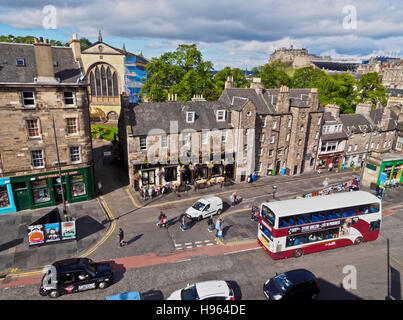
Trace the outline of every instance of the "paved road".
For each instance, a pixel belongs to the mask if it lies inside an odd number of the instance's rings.
[[[253,185],[243,184],[224,189],[216,188],[195,192],[191,191],[178,197],[170,195],[164,199],[149,200],[145,207],[139,208],[143,203],[130,192],[119,177],[122,172],[102,161],[97,161],[96,170],[97,177],[103,179],[105,192],[101,202],[112,218],[106,237],[89,251],[89,257],[96,261],[113,261],[117,277],[116,284],[102,291],[98,290],[64,296],[59,299],[101,299],[107,296],[121,292],[134,290],[147,291],[160,289],[166,298],[171,292],[192,282],[213,279],[226,279],[234,286],[238,299],[263,299],[262,284],[269,277],[279,272],[302,267],[313,271],[320,279],[322,291],[321,299],[384,299],[387,294],[387,256],[386,239],[390,238],[390,257],[392,285],[391,289],[395,298],[401,297],[401,287],[403,267],[402,233],[403,221],[403,209],[399,190],[388,192],[384,202],[385,212],[380,238],[373,242],[309,255],[296,259],[274,261],[255,243],[257,224],[249,220],[249,210],[251,206],[272,199],[271,184],[265,185],[257,183]],[[225,201],[235,188],[243,201],[236,208],[228,208],[224,213],[225,245],[216,244],[214,234],[208,232],[206,221],[198,222],[189,230],[183,232],[179,229],[178,216],[201,195],[214,192],[222,196]],[[36,295],[40,277],[37,273],[31,276],[17,277],[8,277],[0,283],[0,299],[46,299]],[[276,199],[284,199],[322,188],[323,176],[294,178],[280,177],[274,180],[278,188]],[[345,266],[354,266],[357,271],[357,289],[347,291],[339,286],[347,274],[342,273]],[[157,216],[162,208],[170,220],[170,227],[166,229],[158,229],[155,225]],[[347,180],[356,175],[350,172],[329,175],[330,184]],[[119,249],[117,231],[120,226],[125,230],[125,237],[130,245]],[[100,154],[106,147],[102,146],[97,150]]]

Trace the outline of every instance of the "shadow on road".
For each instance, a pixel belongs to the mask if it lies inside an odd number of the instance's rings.
[[[18,238],[20,239],[15,239],[0,245],[0,252],[3,251],[7,250],[16,246],[22,243],[23,243],[24,239],[22,238]]]
[[[320,290],[319,299],[322,300],[362,300],[362,298],[345,289],[344,289],[342,284],[341,283],[339,287],[321,278],[317,278],[320,285]]]
[[[101,223],[100,223],[91,217],[87,215],[82,217],[81,217],[76,220],[77,232],[77,241],[81,240],[91,235],[96,233],[105,228],[105,226]]]

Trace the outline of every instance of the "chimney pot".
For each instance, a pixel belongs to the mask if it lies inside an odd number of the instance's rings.
[[[44,39],[43,41],[43,37],[40,37],[39,39],[41,44],[42,42],[43,44]]]
[[[39,43],[38,37],[37,39],[35,36],[34,41],[34,43]]]
[[[45,42],[47,44],[49,44],[49,41],[46,37]]]

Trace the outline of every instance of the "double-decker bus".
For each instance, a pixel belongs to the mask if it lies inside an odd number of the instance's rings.
[[[377,239],[380,228],[382,213],[380,199],[370,193],[362,191],[355,191],[298,199],[262,203],[258,229],[258,242],[274,260],[291,257],[298,257],[304,254],[335,248]]]

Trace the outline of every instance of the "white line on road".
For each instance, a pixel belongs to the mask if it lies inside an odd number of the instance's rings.
[[[224,255],[227,255],[237,253],[249,251],[254,250],[261,249],[260,245],[259,247],[252,248],[248,249],[241,250],[233,252],[224,253]]]
[[[191,245],[193,243],[191,242],[187,242],[189,243],[185,243],[185,247],[187,245]]]

